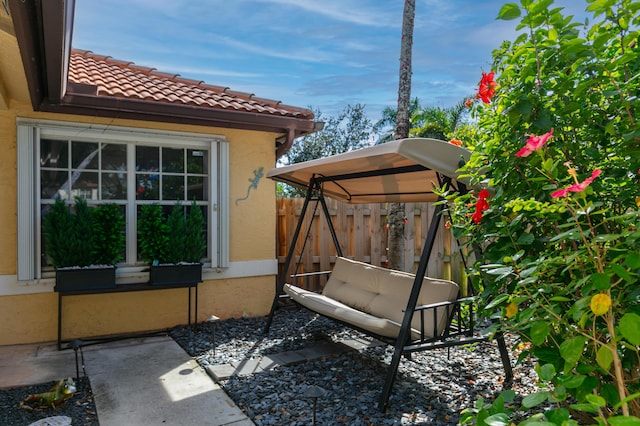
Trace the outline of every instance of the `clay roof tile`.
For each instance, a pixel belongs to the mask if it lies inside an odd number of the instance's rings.
[[[161,72],[154,68],[142,66],[126,61],[114,59],[109,56],[99,55],[87,50],[72,49],[69,70],[69,82],[80,83],[97,86],[97,96],[125,98],[155,102],[162,102],[201,108],[225,109],[263,114],[312,119],[314,113],[307,109],[283,105],[280,101],[256,97],[255,94],[231,90],[227,87],[208,84],[202,81],[184,78],[177,74]]]

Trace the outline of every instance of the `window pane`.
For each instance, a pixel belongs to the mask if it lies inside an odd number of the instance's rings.
[[[171,176],[163,175],[162,184],[162,200],[184,200],[184,176]]]
[[[72,193],[73,197],[78,197],[90,200],[99,200],[98,193],[98,172],[82,172],[72,184]]]
[[[127,153],[126,145],[122,144],[102,144],[102,161],[101,165],[103,170],[113,170],[126,171],[127,167],[126,157]]]
[[[187,193],[187,200],[191,201],[195,200],[199,201],[206,200],[206,195],[205,178],[198,176],[189,176],[187,179],[188,184]]]
[[[159,147],[154,147],[136,146],[136,171],[158,171],[159,161]]]
[[[162,148],[162,170],[163,172],[184,173],[184,149],[180,149]]]
[[[98,169],[99,161],[99,143],[77,142],[72,142],[72,167],[79,169],[89,169],[94,170]]]
[[[42,226],[40,235],[42,251],[40,257],[42,266],[51,266],[50,258],[46,255],[48,248],[46,242],[47,237],[44,231],[44,226]],[[42,204],[41,207],[41,223],[44,223],[44,217],[48,214],[51,209],[52,205],[50,204]]]
[[[123,200],[127,198],[126,178],[126,174],[123,172],[112,173],[103,173],[102,178],[102,199],[106,199],[110,200],[119,199]]]
[[[41,167],[62,168],[68,168],[68,141],[63,141],[43,139],[41,142],[40,151],[40,163]]]
[[[68,174],[66,170],[62,171],[42,170],[41,173],[41,199],[54,199],[58,196],[62,199],[68,199],[69,197],[70,190],[68,186]]]
[[[137,186],[136,189],[136,200],[159,200],[159,174],[137,174],[136,177]]]
[[[123,231],[123,235],[124,233],[125,237],[122,244],[120,254],[121,254],[120,259],[118,263],[126,262],[126,242],[127,238],[126,231],[126,226],[125,224],[125,228]],[[126,205],[120,205],[120,212],[125,219],[127,216],[126,210]]]
[[[206,151],[189,149],[187,152],[187,173],[204,174],[208,174],[207,167],[208,162],[207,158],[208,152]]]

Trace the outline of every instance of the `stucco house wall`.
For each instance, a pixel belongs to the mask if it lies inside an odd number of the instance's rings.
[[[44,279],[28,285],[17,281],[16,272],[17,223],[16,184],[17,175],[16,152],[16,121],[17,117],[60,121],[72,123],[86,123],[210,134],[225,137],[229,143],[229,252],[230,268],[224,271],[205,270],[198,292],[198,320],[202,321],[214,314],[220,318],[266,315],[273,299],[274,275],[277,269],[274,258],[275,224],[275,208],[263,208],[275,205],[275,189],[272,181],[260,180],[256,189],[251,189],[248,199],[235,203],[236,199],[245,197],[255,170],[260,167],[269,168],[275,163],[273,135],[261,132],[204,128],[127,120],[113,120],[32,112],[30,105],[13,102],[8,110],[0,110],[0,144],[3,154],[0,158],[0,237],[0,301],[0,345],[56,340],[57,331],[58,296],[53,290],[53,279]],[[167,289],[152,291],[73,296],[64,296],[63,301],[64,318],[62,331],[65,338],[87,337],[147,330],[157,330],[187,322],[187,289]]]
[[[261,178],[255,187],[251,187],[260,168],[265,171],[275,165],[279,140],[286,138],[289,144],[295,136],[309,132],[308,123],[313,124],[313,115],[308,111],[295,108],[282,108],[284,116],[291,111],[293,126],[287,130],[271,124],[283,120],[269,116],[253,127],[248,123],[225,126],[189,124],[151,120],[109,117],[96,114],[46,112],[34,106],[33,72],[28,70],[21,51],[27,43],[19,44],[20,37],[29,41],[28,26],[38,21],[28,17],[30,9],[41,4],[30,0],[26,3],[10,0],[9,4],[13,16],[0,13],[0,310],[0,346],[57,340],[58,296],[51,273],[45,278],[18,281],[18,218],[30,212],[18,211],[19,185],[17,126],[22,122],[67,124],[102,129],[142,129],[154,132],[183,132],[188,135],[206,135],[225,140],[228,147],[228,266],[224,268],[203,268],[203,282],[198,286],[197,321],[204,321],[212,315],[222,318],[265,315],[269,311],[274,295],[277,266],[275,251],[275,183]],[[66,295],[61,300],[63,339],[86,338],[165,329],[188,321],[188,296],[195,305],[195,295],[185,288],[82,295]],[[196,113],[201,121],[224,122],[224,111],[214,107],[209,118],[207,108],[200,108]],[[40,7],[55,8],[66,1],[52,3],[44,2]],[[27,28],[13,28],[11,19],[23,22]],[[279,108],[279,104],[266,101],[264,105]],[[251,96],[242,98],[246,103],[255,102]],[[246,115],[262,119],[259,112]],[[126,282],[127,276],[119,276],[118,280]],[[301,110],[306,116],[298,120]]]

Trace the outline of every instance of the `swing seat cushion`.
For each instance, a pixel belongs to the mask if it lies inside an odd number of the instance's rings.
[[[366,263],[339,257],[321,295],[286,284],[284,290],[293,300],[315,312],[348,323],[377,335],[394,338],[398,336],[415,278],[414,274],[377,267]],[[418,306],[455,301],[458,295],[458,285],[451,281],[424,277],[417,303]],[[436,314],[434,319],[434,309],[424,311],[424,324],[421,324],[420,313],[413,315],[411,337],[413,341],[419,339],[422,327],[425,339],[441,335],[447,323],[447,313],[445,308],[436,308]]]

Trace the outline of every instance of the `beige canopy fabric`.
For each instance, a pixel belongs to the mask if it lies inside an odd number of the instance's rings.
[[[409,138],[386,143],[324,158],[272,169],[268,172],[267,177],[300,188],[307,188],[312,178],[320,179],[324,195],[347,203],[408,202],[421,202],[436,201],[437,197],[433,192],[433,188],[439,186],[436,173],[455,179],[460,166],[470,158],[470,152],[466,149],[441,140],[422,138]]]

